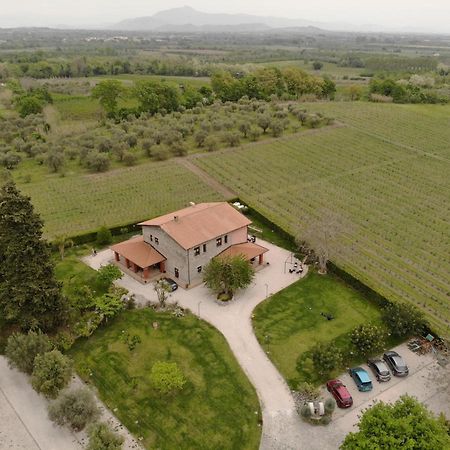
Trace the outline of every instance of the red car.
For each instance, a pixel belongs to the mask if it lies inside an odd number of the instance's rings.
[[[332,394],[335,399],[339,408],[347,408],[353,406],[353,400],[349,392],[344,384],[338,379],[334,379],[327,382],[326,384],[328,391]]]

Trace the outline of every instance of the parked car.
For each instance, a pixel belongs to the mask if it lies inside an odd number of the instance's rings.
[[[369,375],[366,370],[361,367],[357,367],[349,369],[349,373],[355,382],[357,386],[359,391],[363,392],[367,392],[372,390],[373,386],[371,381]]]
[[[326,384],[328,391],[332,394],[336,401],[338,406],[341,408],[347,408],[353,406],[353,400],[349,392],[344,384],[338,379],[334,379],[327,382]]]
[[[169,278],[162,278],[169,286],[171,292],[172,292],[178,289],[178,285],[173,279]]]
[[[398,376],[408,376],[409,370],[406,364],[402,358],[397,352],[393,351],[388,352],[384,353],[383,358],[391,370],[393,375]]]
[[[376,377],[379,382],[383,382],[388,381],[391,379],[391,375],[389,371],[389,369],[385,362],[381,359],[370,359],[372,360],[368,360],[367,364],[372,370]]]

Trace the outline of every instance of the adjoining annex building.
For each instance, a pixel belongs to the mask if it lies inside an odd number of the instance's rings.
[[[142,228],[142,235],[117,244],[110,247],[114,253],[116,264],[144,283],[163,274],[173,279],[182,287],[187,288],[197,285],[202,282],[202,272],[204,267],[213,258],[220,255],[241,255],[253,264],[258,266],[263,264],[264,254],[268,249],[253,242],[249,242],[248,227],[252,222],[232,206],[224,202],[194,204],[181,210],[146,221],[139,224]]]

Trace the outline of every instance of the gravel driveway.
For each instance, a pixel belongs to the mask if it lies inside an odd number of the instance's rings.
[[[252,310],[268,296],[281,290],[299,279],[299,275],[284,273],[284,264],[290,253],[263,240],[258,242],[269,249],[265,259],[271,263],[257,272],[253,285],[237,294],[233,302],[225,306],[216,304],[210,293],[203,285],[187,290],[180,288],[171,295],[170,301],[177,302],[214,326],[224,335],[238,361],[257,391],[263,415],[263,426],[260,450],[298,450],[302,449],[323,450],[332,450],[337,449],[347,433],[353,430],[361,410],[369,405],[367,401],[355,402],[355,407],[345,411],[338,411],[331,425],[327,427],[309,425],[301,420],[296,411],[294,401],[288,386],[259,344],[254,334],[251,322]],[[423,386],[422,375],[411,374],[406,384],[392,381],[392,388],[379,398],[391,401],[399,397],[402,393],[414,388],[411,394],[418,390],[424,393],[428,392],[428,387]],[[144,285],[125,274],[118,283],[136,295],[136,299],[143,305],[149,300],[156,302],[157,298],[152,285]],[[110,250],[105,250],[94,256],[85,257],[85,262],[95,269],[110,262],[114,256]],[[423,357],[424,370],[426,366],[431,373],[435,373],[436,363]],[[439,397],[440,387],[430,392],[429,402],[433,399],[441,404]]]

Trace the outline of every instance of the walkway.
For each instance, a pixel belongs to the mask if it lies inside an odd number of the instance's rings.
[[[66,428],[55,425],[47,418],[47,401],[33,390],[26,375],[14,369],[10,369],[5,358],[0,355],[0,449],[48,450],[81,450],[83,447],[75,436]]]
[[[238,361],[257,391],[263,415],[263,428],[261,450],[294,450],[306,448],[326,450],[336,449],[336,443],[343,438],[342,432],[335,436],[330,427],[325,434],[323,427],[313,427],[301,421],[296,412],[294,401],[288,386],[259,344],[254,334],[251,322],[252,313],[255,307],[269,296],[288,286],[299,279],[299,275],[284,273],[285,262],[291,253],[259,239],[258,243],[269,249],[265,259],[271,263],[257,272],[253,285],[238,294],[232,303],[222,306],[215,303],[210,293],[203,285],[189,290],[179,289],[171,296],[170,301],[177,302],[214,326],[224,335]],[[145,304],[148,300],[158,301],[152,285],[144,285],[125,275],[118,283],[133,293],[141,304]],[[93,257],[85,257],[85,262],[96,269],[112,260],[112,251],[106,250]]]

